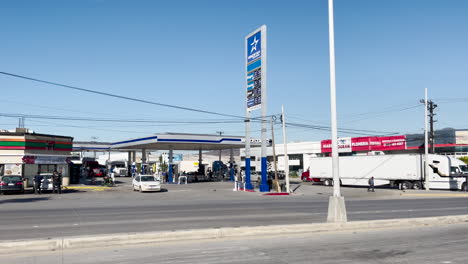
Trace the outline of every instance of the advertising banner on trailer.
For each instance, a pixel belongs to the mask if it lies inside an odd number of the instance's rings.
[[[345,153],[361,151],[381,151],[398,150],[402,150],[406,149],[406,135],[400,135],[398,136],[372,137],[343,138],[338,138],[338,148],[340,153]],[[322,140],[321,143],[321,153],[331,153],[331,140]]]

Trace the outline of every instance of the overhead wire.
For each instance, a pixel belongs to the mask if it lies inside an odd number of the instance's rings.
[[[0,72],[3,75],[30,81],[52,85],[69,89],[111,97],[126,100],[142,103],[166,107],[182,110],[202,113],[237,118],[242,120],[236,121],[206,121],[202,122],[194,121],[164,121],[164,122],[152,120],[123,120],[103,118],[62,117],[56,116],[26,115],[0,113],[0,116],[36,118],[47,119],[54,119],[74,121],[124,122],[134,123],[145,122],[154,122],[178,124],[189,124],[194,123],[207,124],[230,123],[235,123],[244,122],[245,118],[244,116],[234,115],[198,109],[162,103],[126,96],[88,89],[79,87],[30,77],[6,72]],[[339,128],[339,131],[343,133],[389,133],[391,132],[386,132],[367,130],[355,129]],[[321,126],[293,123],[288,123],[287,125],[319,130],[330,130],[329,126]],[[269,121],[267,120],[262,120],[262,117],[254,117],[249,119],[252,121]],[[381,113],[391,112],[395,110],[389,110],[387,111],[382,111]]]
[[[63,84],[56,82],[48,81],[30,77],[11,73],[5,72],[0,72],[3,75],[30,81],[52,85],[79,91],[106,96],[112,97],[120,99],[138,102],[148,104],[160,106],[182,110],[202,113],[215,115],[222,116],[239,118],[243,119],[246,117],[235,115],[227,114],[211,111],[192,108],[162,103],[149,101],[144,99],[135,98],[127,96],[92,90],[75,86]]]
[[[203,121],[169,120],[161,120],[139,119],[121,119],[101,118],[81,117],[63,116],[41,115],[26,114],[8,113],[0,113],[0,116],[18,118],[22,117],[32,119],[52,119],[56,120],[77,121],[102,122],[140,123],[157,123],[180,124],[189,124],[193,123],[198,124],[205,124],[234,123],[243,123],[243,120],[224,120],[226,119],[221,120]]]

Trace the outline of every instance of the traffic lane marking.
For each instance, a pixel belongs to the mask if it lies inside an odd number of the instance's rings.
[[[102,186],[66,186],[62,188],[66,189],[111,189],[110,187]]]
[[[468,197],[468,193],[466,194],[412,194],[402,193],[401,196],[432,196],[445,197],[443,196],[452,197]]]

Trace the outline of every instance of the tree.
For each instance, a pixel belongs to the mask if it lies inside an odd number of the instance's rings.
[[[466,156],[458,158],[459,159],[465,163],[466,164],[468,164],[468,157]]]
[[[161,172],[163,172],[167,171],[168,167],[168,166],[165,162],[165,160],[164,160],[162,155],[160,155],[159,158],[159,168]]]

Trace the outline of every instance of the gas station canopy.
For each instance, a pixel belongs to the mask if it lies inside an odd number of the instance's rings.
[[[110,145],[110,150],[118,150],[122,151],[127,150],[139,150],[143,149],[152,150],[211,150],[234,149],[245,148],[245,138],[241,136],[210,135],[206,134],[195,134],[173,133],[166,133],[164,134],[156,134],[151,136],[133,139],[112,143]],[[251,146],[256,147],[261,145],[260,140],[251,140]]]

